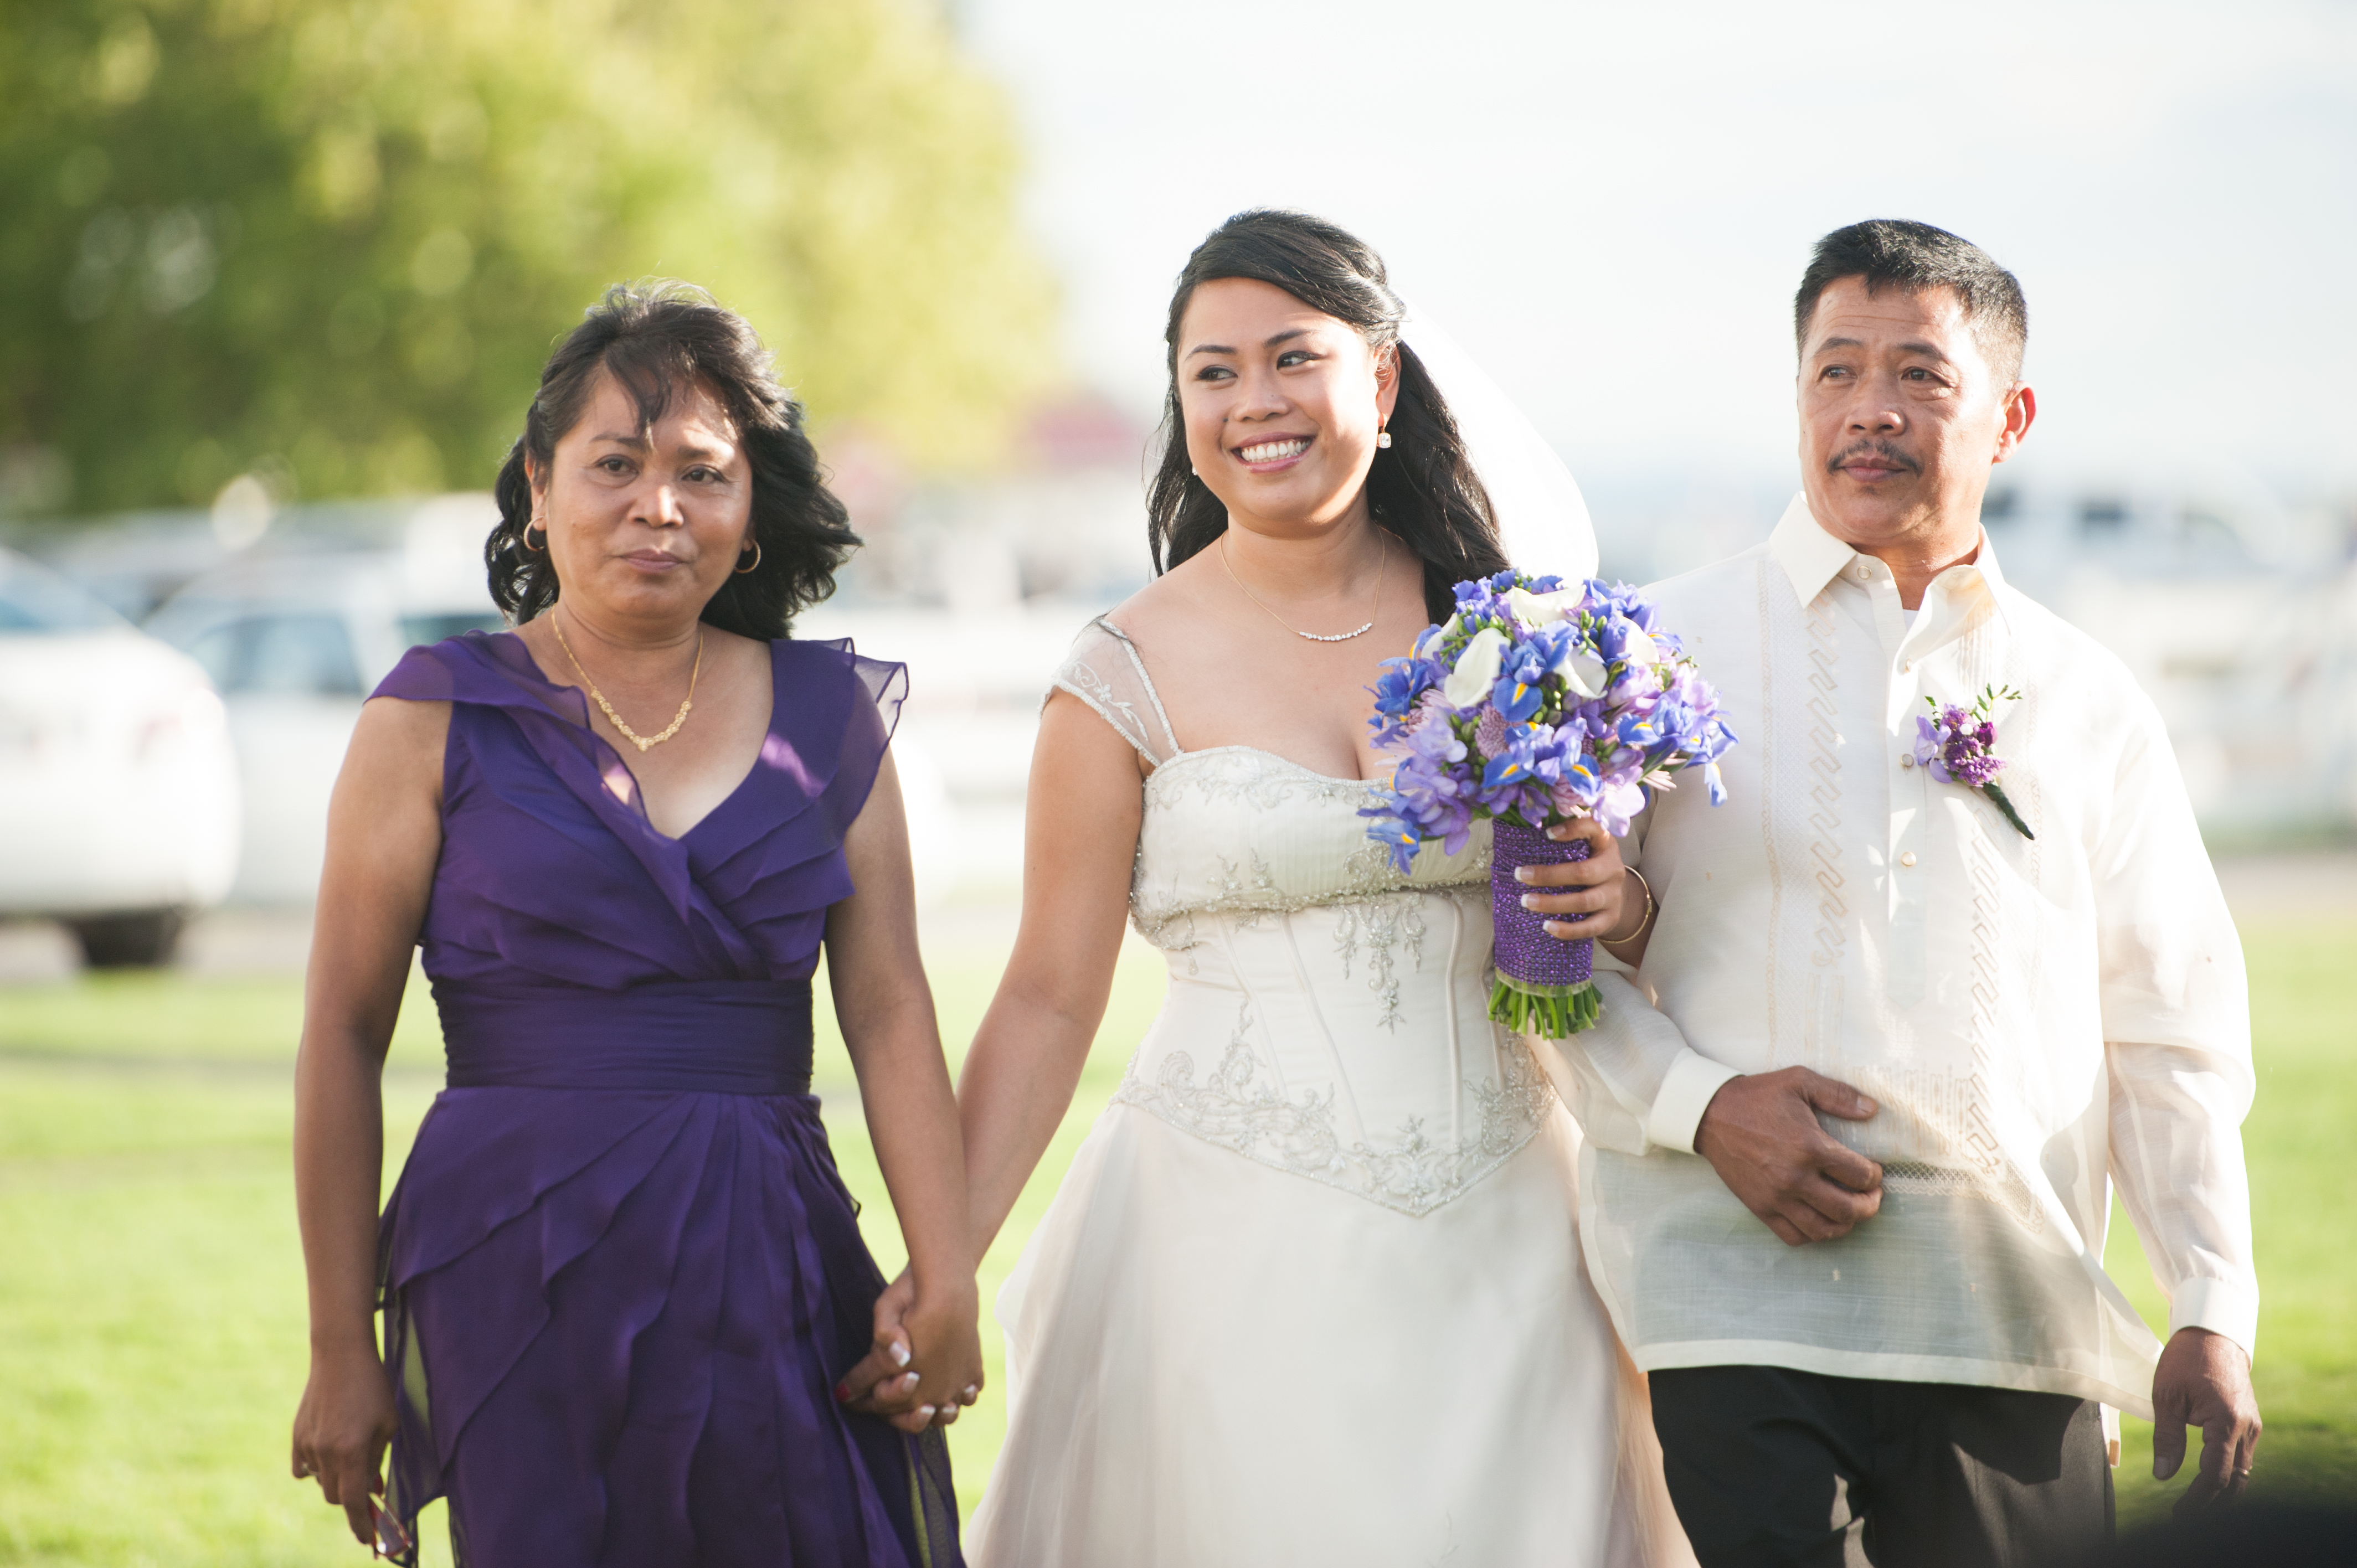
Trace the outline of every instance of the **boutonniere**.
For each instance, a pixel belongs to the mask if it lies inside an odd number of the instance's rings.
[[[2026,840],[2036,837],[1996,780],[1996,776],[2008,765],[1994,753],[1995,716],[2000,703],[2021,700],[2018,691],[1991,685],[1983,691],[1968,709],[1925,697],[1932,716],[1917,718],[1920,737],[1914,754],[1916,761],[1942,781],[1961,784],[1982,792]]]

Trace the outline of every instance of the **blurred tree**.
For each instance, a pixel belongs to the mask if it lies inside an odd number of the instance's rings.
[[[79,512],[205,501],[242,472],[307,497],[485,487],[516,431],[547,349],[612,280],[659,274],[701,283],[755,323],[819,422],[855,421],[923,467],[987,466],[1049,366],[1049,286],[1017,227],[1015,138],[996,90],[961,59],[937,5],[909,0],[0,0],[0,511]]]

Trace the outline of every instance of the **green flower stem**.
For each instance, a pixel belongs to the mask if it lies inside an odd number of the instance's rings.
[[[1592,980],[1567,986],[1532,985],[1500,974],[1493,984],[1489,1017],[1520,1033],[1563,1040],[1593,1026],[1601,1013],[1600,997]]]
[[[2009,823],[2027,840],[2035,841],[2035,835],[2017,811],[2000,786],[1993,781],[1982,786],[1982,790],[1998,809]]]

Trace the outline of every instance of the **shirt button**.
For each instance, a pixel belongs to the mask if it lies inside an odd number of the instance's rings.
[[[1901,866],[1911,867],[1915,865],[1917,858],[1914,853],[1910,851],[1902,853],[1900,858]]]
[[[1911,768],[1915,766],[1915,759],[1910,753],[1902,753],[1899,763],[1904,770]]]

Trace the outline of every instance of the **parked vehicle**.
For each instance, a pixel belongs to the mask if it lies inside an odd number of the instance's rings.
[[[314,898],[323,861],[328,799],[363,700],[408,648],[469,630],[501,628],[475,564],[471,575],[445,561],[398,551],[350,550],[257,556],[201,575],[171,596],[146,623],[148,630],[188,652],[208,671],[226,704],[229,728],[243,780],[243,841],[231,895],[242,902],[303,903]]]
[[[0,549],[0,916],[56,918],[69,927],[92,967],[153,965],[168,961],[188,915],[221,900],[230,887],[239,847],[239,784],[222,703],[198,661],[135,628],[90,596],[23,556]]]

